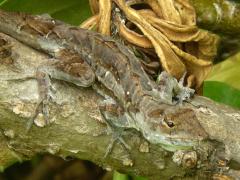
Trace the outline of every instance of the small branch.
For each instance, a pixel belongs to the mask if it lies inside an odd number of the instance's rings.
[[[209,30],[214,32],[221,36],[221,41],[218,55],[217,59],[218,61],[223,60],[238,52],[240,48],[239,40],[240,24],[240,5],[239,1],[227,0],[189,0],[195,8],[197,15],[197,20],[198,24],[201,28]]]
[[[240,30],[240,4],[229,0],[207,0],[209,1],[201,0],[190,0],[190,1],[193,5],[194,6],[197,13],[198,20],[198,24],[204,28],[215,31],[216,32],[222,34],[234,36],[238,35]]]

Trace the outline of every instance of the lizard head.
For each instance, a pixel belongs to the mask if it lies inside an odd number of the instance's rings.
[[[191,148],[196,145],[201,141],[207,138],[209,136],[199,122],[193,110],[189,108],[184,108],[173,106],[168,107],[152,109],[146,113],[139,113],[137,118],[141,125],[139,128],[143,134],[146,139],[152,143],[159,144],[165,148],[165,149],[173,151],[180,148]]]

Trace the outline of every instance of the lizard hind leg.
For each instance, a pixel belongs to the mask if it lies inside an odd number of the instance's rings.
[[[130,146],[128,145],[122,137],[123,134],[125,130],[125,127],[121,126],[115,122],[123,121],[122,120],[124,121],[124,117],[122,108],[111,98],[111,100],[109,97],[109,99],[102,101],[99,106],[100,111],[105,121],[108,126],[108,128],[111,132],[112,136],[110,143],[107,148],[105,153],[104,158],[105,158],[113,151],[115,143],[120,143],[125,150],[127,151],[128,155],[129,155]]]
[[[63,60],[54,59],[54,61],[46,65],[41,66],[37,69],[36,74],[36,78],[38,82],[39,96],[39,101],[36,108],[34,117],[28,122],[27,127],[27,131],[29,131],[31,127],[38,115],[42,114],[45,122],[41,123],[43,127],[44,126],[50,123],[49,118],[49,109],[48,105],[50,100],[53,100],[53,95],[56,90],[55,90],[51,84],[51,80],[50,77],[54,79],[62,80],[63,81],[72,83],[78,86],[84,87],[88,87],[92,85],[93,84],[95,80],[95,76],[91,69],[86,63],[82,62],[73,62],[69,60],[71,64],[67,64],[68,60],[64,64]],[[66,67],[72,67],[69,69],[65,69],[61,67],[62,64],[62,66],[66,65]],[[80,71],[77,73],[70,72],[72,71],[76,72],[76,67]]]
[[[124,150],[125,148],[127,152],[129,155],[129,151],[131,148],[129,146],[122,137],[122,133],[125,131],[122,129],[116,129],[111,127],[112,129],[111,128],[112,132],[112,137],[109,145],[108,146],[104,155],[104,158],[108,158],[107,157],[113,150],[114,146],[118,141],[122,146],[123,148],[124,146]]]
[[[51,83],[50,74],[44,71],[43,72],[41,68],[38,68],[36,72],[36,78],[38,83],[38,87],[39,99],[36,107],[35,110],[34,116],[28,121],[27,126],[27,132],[30,130],[33,124],[40,114],[44,117],[43,118],[44,122],[41,123],[41,126],[44,126],[50,124],[49,117],[49,105],[48,107],[49,101],[53,99],[53,94],[54,94],[56,90],[53,87]]]

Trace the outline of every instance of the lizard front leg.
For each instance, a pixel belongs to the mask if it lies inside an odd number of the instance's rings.
[[[51,78],[61,80],[72,83],[78,86],[84,87],[88,87],[92,85],[93,84],[95,80],[95,76],[90,67],[85,63],[81,61],[77,61],[72,59],[68,60],[57,60],[53,63],[46,65],[41,66],[37,69],[36,74],[36,78],[38,82],[39,95],[39,99],[37,105],[33,118],[28,122],[27,127],[27,131],[29,131],[36,118],[41,114],[44,116],[45,125],[49,124],[49,109],[48,105],[50,100],[53,100],[53,91],[55,91],[52,85],[51,84]]]
[[[108,127],[111,131],[112,137],[110,143],[107,148],[105,153],[104,158],[106,158],[112,151],[116,142],[118,142],[127,150],[128,154],[130,153],[128,152],[131,148],[129,146],[122,137],[122,135],[126,129],[128,123],[127,118],[128,120],[128,116],[126,116],[126,112],[124,112],[123,108],[115,102],[112,98],[109,97],[103,101],[102,100],[99,104],[99,108],[102,115]]]

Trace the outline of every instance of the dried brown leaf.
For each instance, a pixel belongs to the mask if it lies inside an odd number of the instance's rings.
[[[126,5],[123,0],[115,0],[115,1],[118,5],[124,12],[127,18],[132,22],[142,31],[144,35],[146,35],[152,43],[157,53],[160,58],[161,63],[164,69],[169,72],[174,76],[178,78],[179,78],[183,75],[186,70],[185,66],[174,52],[169,45],[170,41],[159,31],[152,26],[151,25],[148,21],[135,10],[127,6]]]
[[[99,4],[98,0],[89,0],[89,3],[91,11],[93,14],[98,14],[99,12]]]
[[[96,26],[97,26],[99,19],[99,15],[97,14],[89,18],[83,22],[82,21],[81,25],[78,27],[91,30],[92,29]]]
[[[137,46],[145,48],[152,48],[153,46],[151,42],[147,37],[146,39],[146,36],[139,34],[133,31],[126,27],[124,23],[120,21],[119,20],[118,25],[119,35],[126,40],[131,43]]]
[[[190,76],[187,80],[189,86],[195,86],[196,89],[200,88],[203,81],[211,69],[212,62],[217,52],[218,37],[215,35],[201,29],[196,26],[196,16],[195,11],[188,0],[170,0],[166,1],[158,0],[98,0],[91,0],[91,7],[95,13],[99,11],[99,27],[98,31],[103,34],[110,35],[111,15],[111,9],[113,1],[121,10],[121,12],[114,12],[116,17],[118,13],[122,15],[112,19],[112,23],[116,25],[120,36],[125,40],[138,47],[145,48],[154,48],[163,69],[174,76],[179,79],[187,70],[187,75]],[[138,29],[129,28],[125,23],[125,20],[137,26]],[[140,7],[140,10],[136,10],[130,7],[136,5],[135,7]],[[87,21],[85,26],[93,24],[89,21]],[[141,4],[145,4],[149,6],[145,6],[137,6]],[[119,18],[126,16],[127,20]]]
[[[99,23],[98,31],[102,34],[110,36],[110,31],[111,17],[111,13],[112,1],[110,0],[99,0],[99,14],[100,18]]]

